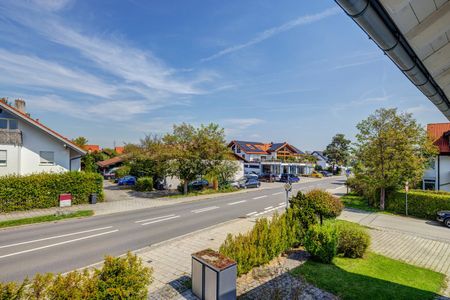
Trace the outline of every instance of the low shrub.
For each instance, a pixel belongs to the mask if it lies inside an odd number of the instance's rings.
[[[285,251],[299,243],[299,229],[300,223],[296,220],[292,209],[289,209],[288,212],[280,216],[275,214],[270,222],[267,218],[258,219],[254,227],[248,233],[235,236],[229,234],[224,242],[220,247],[219,252],[224,255],[233,259],[237,262],[237,267],[238,275],[245,274],[255,267],[265,264]]]
[[[77,172],[56,173],[42,173],[23,176],[12,175],[8,176],[0,177],[0,213],[31,209],[55,207],[59,205],[59,195],[63,193],[68,193],[72,194],[72,205],[85,204],[89,202],[89,196],[93,193],[97,194],[97,201],[103,201],[103,179],[100,174],[89,172]]]
[[[146,192],[148,191],[152,191],[153,189],[153,178],[151,177],[140,177],[142,178],[138,178],[136,183],[135,188],[138,191]]]
[[[86,270],[82,272],[74,271],[68,273],[64,275],[48,273],[43,275],[38,274],[31,280],[26,279],[20,284],[12,282],[6,283],[0,283],[0,299],[13,299],[17,300],[34,299],[147,299],[148,287],[152,280],[152,269],[143,266],[141,259],[129,252],[125,257],[120,258],[106,257],[104,263],[103,267],[99,270],[90,271]]]
[[[340,215],[343,209],[343,205],[340,199],[327,192],[323,190],[318,189],[314,189],[305,194],[299,192],[291,201],[291,205],[300,208],[301,210],[305,210],[309,212],[313,211],[315,214],[319,215],[321,222],[323,218],[335,218]]]
[[[436,218],[436,213],[441,210],[450,210],[450,193],[432,191],[410,190],[408,194],[408,214],[416,217],[433,220]],[[405,214],[405,191],[396,191],[388,195],[386,202],[386,210],[400,214]]]
[[[370,237],[365,228],[357,224],[343,221],[337,223],[338,239],[338,244],[337,253],[345,257],[352,258],[359,258],[363,257],[370,244]]]
[[[318,261],[325,263],[330,263],[336,255],[337,251],[338,241],[338,236],[336,226],[327,222],[326,224],[322,225],[315,225],[310,228],[307,232],[305,238],[304,245],[306,250],[311,254],[312,258]]]
[[[127,165],[124,165],[116,170],[115,173],[116,178],[121,178],[125,176],[130,175],[131,167]]]

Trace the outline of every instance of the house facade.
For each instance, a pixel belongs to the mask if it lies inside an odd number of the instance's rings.
[[[434,123],[427,125],[427,132],[439,150],[439,154],[430,162],[430,166],[424,173],[422,185],[422,189],[450,191],[450,123]]]
[[[312,164],[308,163],[299,162],[299,159],[304,153],[294,146],[286,142],[280,143],[263,143],[259,142],[237,141],[235,140],[230,142],[228,146],[233,153],[245,160],[244,163],[244,174],[252,173],[256,174],[269,173],[278,175],[285,173],[299,174],[299,175],[312,173],[313,168]]]
[[[319,166],[324,170],[330,167],[328,158],[324,155],[323,151],[314,151],[310,153],[317,159],[316,164],[317,165]]]
[[[87,153],[85,151],[61,135],[40,123],[38,119],[33,119],[25,112],[25,100],[17,99],[13,106],[0,100],[0,176],[10,175],[14,174],[19,175],[26,175],[34,173],[49,172],[63,172],[72,170],[79,171],[81,166],[81,157]]]

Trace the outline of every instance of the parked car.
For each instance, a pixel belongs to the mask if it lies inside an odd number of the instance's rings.
[[[437,213],[437,221],[441,222],[445,225],[450,228],[450,211],[440,211],[438,212]]]
[[[330,177],[334,175],[330,172],[326,171],[319,171],[319,173],[320,173],[325,177]]]
[[[256,178],[247,178],[246,180],[241,187],[242,188],[246,189],[249,188],[259,188],[261,184],[259,180]]]
[[[294,182],[299,182],[300,180],[301,179],[297,176],[293,174],[285,173],[286,174],[281,174],[280,182],[289,182],[293,183]]]
[[[136,177],[128,175],[119,179],[117,183],[118,183],[119,186],[134,186],[136,183]]]
[[[317,171],[312,171],[312,174],[311,172],[310,177],[317,178],[321,178],[325,175],[323,175]]]
[[[104,179],[108,180],[109,179],[114,179],[116,176],[116,171],[120,168],[116,167],[114,168],[113,168],[107,171],[103,174]]]
[[[253,173],[247,173],[244,175],[245,178],[249,178],[258,179],[259,176],[257,174]]]
[[[266,182],[274,182],[279,180],[279,178],[276,174],[268,173],[264,173],[258,176],[259,181]]]
[[[201,179],[193,181],[188,184],[188,187],[193,190],[200,190],[208,186],[209,184],[209,182],[205,179]]]
[[[247,178],[245,177],[241,177],[243,178],[240,178],[231,182],[230,181],[230,186],[238,189],[242,187],[245,183],[247,180]]]

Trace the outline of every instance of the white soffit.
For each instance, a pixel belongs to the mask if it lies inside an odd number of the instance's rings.
[[[380,0],[380,2],[388,13],[418,57],[436,82],[450,100],[450,0]]]

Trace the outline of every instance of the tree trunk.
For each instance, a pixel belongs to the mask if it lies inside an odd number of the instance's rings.
[[[188,182],[186,179],[183,183],[183,194],[187,194],[188,192]]]
[[[385,189],[383,186],[380,191],[380,208],[381,210],[385,210]]]
[[[213,180],[213,189],[217,191],[219,186],[218,181],[216,178],[214,179]]]

